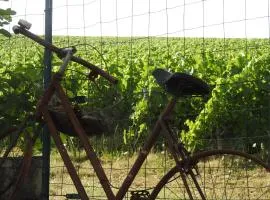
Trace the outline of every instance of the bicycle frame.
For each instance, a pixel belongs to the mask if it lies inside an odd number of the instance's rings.
[[[194,182],[203,199],[205,199],[203,194],[198,184],[192,171],[192,166],[186,169],[181,165],[180,160],[188,160],[189,155],[187,151],[174,135],[170,129],[166,119],[168,119],[176,104],[178,98],[172,98],[167,105],[157,121],[152,132],[148,136],[145,143],[140,151],[138,156],[134,164],[131,168],[127,176],[124,180],[119,190],[115,195],[112,190],[110,183],[100,162],[96,153],[91,145],[83,128],[75,114],[73,109],[60,83],[69,62],[74,61],[79,63],[89,68],[94,72],[102,76],[114,84],[118,81],[102,70],[91,64],[77,57],[73,57],[74,49],[60,49],[46,42],[42,39],[28,31],[23,27],[15,26],[13,29],[15,33],[21,33],[37,42],[47,48],[58,54],[61,58],[64,57],[62,66],[61,66],[59,71],[54,75],[48,88],[39,101],[36,112],[36,119],[39,120],[43,119],[47,124],[51,135],[56,145],[81,199],[85,200],[89,199],[78,175],[73,164],[61,139],[48,109],[48,105],[54,93],[57,93],[64,109],[76,132],[86,152],[86,154],[91,163],[104,190],[106,195],[109,200],[119,200],[123,199],[139,171],[147,156],[157,140],[161,132],[164,136],[168,144],[169,149],[179,169],[181,177],[191,199],[193,199],[185,177],[187,173],[191,175]]]
[[[94,150],[90,144],[85,132],[76,116],[66,95],[63,89],[60,84],[61,79],[62,75],[60,73],[56,73],[53,77],[52,81],[48,89],[44,94],[39,103],[36,115],[38,119],[43,115],[44,120],[48,125],[48,127],[56,145],[67,169],[72,179],[81,199],[88,199],[87,195],[80,180],[68,154],[66,149],[63,144],[60,138],[57,130],[48,110],[48,104],[54,92],[58,92],[57,93],[68,116],[73,125],[74,128],[77,133],[79,138],[82,143],[85,150],[88,158],[90,161],[105,192],[108,199],[123,199],[129,188],[139,171],[142,165],[146,158],[156,141],[162,129],[162,124],[166,122],[164,119],[168,118],[174,107],[177,100],[172,99],[162,113],[154,128],[152,132],[148,137],[137,158],[135,162],[121,186],[119,190],[115,196],[112,190],[109,181],[99,160]],[[165,135],[173,141],[174,138],[170,135],[168,131],[164,131]],[[172,150],[176,156],[178,153]]]

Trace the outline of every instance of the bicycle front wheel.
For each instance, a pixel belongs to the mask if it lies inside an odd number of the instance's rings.
[[[185,174],[185,178],[189,187],[192,198],[188,194],[180,174],[178,167],[172,168],[160,181],[153,190],[150,196],[150,199],[168,199],[172,200],[177,199],[191,199],[198,200],[196,199],[219,200],[263,200],[270,199],[270,179],[269,166],[258,158],[242,152],[231,150],[215,150],[211,151],[207,151],[195,154],[190,159],[190,163],[196,163],[196,170],[193,169],[197,182],[200,187],[204,197],[200,194],[189,172]],[[182,168],[184,168],[184,162],[181,162]]]

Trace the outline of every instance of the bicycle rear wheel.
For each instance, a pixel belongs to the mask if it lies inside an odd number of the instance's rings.
[[[253,200],[257,199],[262,200],[270,199],[270,179],[269,166],[258,158],[242,152],[230,150],[214,150],[212,151],[207,151],[195,154],[190,159],[190,163],[197,163],[197,172],[196,179],[204,195],[207,200],[245,200],[243,199]],[[163,177],[153,190],[150,196],[150,199],[168,199],[172,200],[177,199],[190,199],[180,175],[178,167],[174,167]],[[194,200],[202,199],[192,179],[190,174],[186,174],[186,179]],[[184,166],[184,161],[180,164]],[[196,174],[195,170],[193,169],[194,173]]]

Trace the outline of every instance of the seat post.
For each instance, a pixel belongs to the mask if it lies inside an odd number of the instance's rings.
[[[161,119],[165,119],[169,117],[173,110],[177,102],[178,98],[174,96],[173,98],[169,100],[169,102],[164,110],[160,116]]]

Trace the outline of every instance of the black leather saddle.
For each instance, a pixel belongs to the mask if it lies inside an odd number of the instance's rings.
[[[165,91],[174,96],[178,97],[188,95],[205,95],[209,94],[210,90],[208,84],[202,80],[191,75],[183,73],[172,73],[167,71],[163,69],[155,69],[152,73],[156,80],[159,85],[165,89]]]

